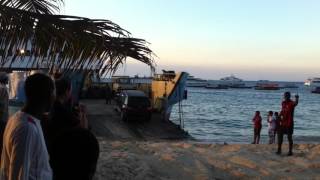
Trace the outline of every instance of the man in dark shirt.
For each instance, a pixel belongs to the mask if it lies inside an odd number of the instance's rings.
[[[55,81],[56,89],[56,99],[53,106],[51,114],[51,118],[50,118],[47,126],[45,129],[47,130],[46,134],[46,138],[48,149],[50,154],[51,149],[51,145],[54,140],[58,135],[75,127],[81,126],[80,125],[80,119],[78,113],[76,113],[73,109],[71,101],[71,82],[66,79],[60,79]]]
[[[295,101],[292,101],[290,92],[285,92],[284,95],[284,100],[282,103],[282,108],[280,114],[281,119],[280,124],[279,132],[278,137],[278,149],[277,154],[281,154],[281,148],[283,140],[283,135],[286,134],[287,134],[288,139],[289,143],[289,149],[288,156],[292,156],[293,141],[292,137],[293,133],[294,123],[293,116],[294,118],[294,110],[297,105],[298,105],[299,97],[297,94],[295,97]]]

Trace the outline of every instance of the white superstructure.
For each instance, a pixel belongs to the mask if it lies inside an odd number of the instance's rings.
[[[228,76],[220,79],[218,84],[225,86],[227,86],[233,88],[238,88],[245,87],[245,84],[242,79],[238,78],[233,75],[229,76]]]
[[[310,78],[306,80],[304,84],[305,86],[316,87],[320,87],[320,78],[316,77],[314,78]]]

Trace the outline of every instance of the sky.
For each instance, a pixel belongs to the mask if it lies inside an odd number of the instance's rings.
[[[149,46],[157,56],[155,60],[157,65],[157,71],[164,69],[168,70],[185,71],[197,77],[208,79],[219,79],[232,74],[245,80],[256,80],[265,79],[270,80],[303,81],[310,77],[320,76],[320,0],[269,0],[265,1],[253,0],[132,0],[65,0],[65,4],[60,13],[64,14],[82,16],[98,19],[106,19],[111,20],[130,32],[133,37],[142,38],[150,42]],[[129,75],[150,75],[150,71],[147,66],[137,61],[128,59],[127,63],[123,68],[119,69],[118,74]]]

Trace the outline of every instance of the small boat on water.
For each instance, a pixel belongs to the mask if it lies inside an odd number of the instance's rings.
[[[309,78],[308,79],[304,81],[304,85],[306,86],[310,86],[311,82],[311,80],[313,79]]]
[[[259,81],[258,81],[255,87],[255,90],[279,90],[280,88],[278,84],[276,83],[265,80],[261,80]]]

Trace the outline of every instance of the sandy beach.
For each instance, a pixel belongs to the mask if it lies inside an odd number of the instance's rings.
[[[172,123],[159,120],[160,118],[155,115],[150,123],[125,123],[120,120],[112,105],[105,105],[103,100],[90,100],[82,102],[88,107],[88,112],[89,122],[100,143],[100,155],[94,180],[117,179],[134,179],[138,180],[145,179],[157,179],[161,180],[170,179],[193,179],[197,180],[206,179],[320,179],[320,144],[294,144],[294,155],[290,157],[286,156],[287,148],[287,144],[284,144],[283,151],[283,156],[275,155],[276,145],[271,145],[263,144],[259,145],[243,144],[214,144],[198,142],[192,139],[189,135]]]
[[[144,142],[122,141],[110,141],[100,140],[100,145],[101,151],[95,178],[96,180],[113,179],[157,179],[161,180],[168,179],[192,179],[196,180],[215,179],[320,179],[320,144],[304,144],[294,145],[294,156],[288,158],[285,154],[280,156],[275,154],[276,149],[276,145],[229,145],[207,144],[201,144],[189,142]]]

